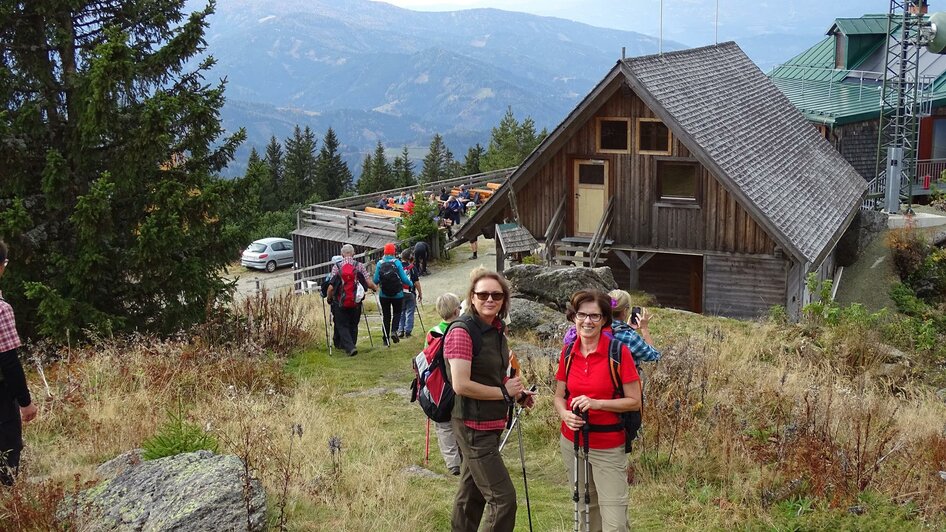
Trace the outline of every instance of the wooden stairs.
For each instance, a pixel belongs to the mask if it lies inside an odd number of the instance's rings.
[[[551,257],[550,263],[551,267],[563,267],[580,266],[593,268],[603,265],[607,260],[613,240],[607,239],[601,241],[601,247],[596,252],[588,250],[592,242],[592,237],[563,237],[554,242],[554,253]]]

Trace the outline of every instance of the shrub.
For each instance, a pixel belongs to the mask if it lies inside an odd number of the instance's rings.
[[[434,219],[436,212],[436,207],[422,194],[416,194],[415,199],[414,206],[411,214],[402,217],[402,222],[397,231],[397,236],[399,240],[429,240],[437,233],[437,225]]]
[[[201,450],[218,451],[218,444],[215,438],[198,425],[185,420],[182,404],[177,413],[169,412],[169,420],[161,427],[157,433],[142,444],[144,451],[142,456],[144,460],[152,460],[164,457]]]
[[[891,251],[895,268],[901,280],[906,281],[918,270],[930,252],[930,246],[921,232],[917,231],[913,219],[909,217],[906,227],[891,230],[887,238],[887,244]]]

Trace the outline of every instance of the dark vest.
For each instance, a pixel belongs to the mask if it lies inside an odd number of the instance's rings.
[[[493,326],[485,324],[472,314],[463,314],[450,328],[460,327],[469,331],[471,327],[479,330],[481,338],[479,352],[474,348],[471,366],[471,380],[490,387],[501,387],[509,364],[509,351],[504,329],[500,330]],[[508,407],[504,400],[479,400],[467,398],[457,394],[451,416],[454,418],[473,421],[485,421],[505,419]],[[452,380],[448,363],[448,377]]]

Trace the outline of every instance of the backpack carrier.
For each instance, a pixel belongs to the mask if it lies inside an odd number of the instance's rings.
[[[384,295],[389,296],[394,296],[402,291],[402,286],[401,279],[396,265],[393,260],[390,261],[383,261],[378,265],[379,273],[379,284]]]
[[[345,263],[339,269],[338,274],[333,281],[334,287],[335,298],[340,307],[348,309],[356,308],[361,302],[364,297],[365,291],[358,278],[358,272],[354,264],[350,263]]]
[[[446,333],[431,331],[431,341],[412,361],[415,377],[411,384],[411,402],[417,401],[428,418],[436,422],[445,422],[450,420],[455,398],[455,393],[447,375],[446,366],[444,356],[444,340]],[[462,328],[468,332],[472,340],[474,356],[479,353],[482,340],[477,327],[462,317],[450,323],[447,329]]]
[[[589,425],[589,432],[614,432],[623,430],[625,434],[625,453],[630,453],[632,449],[632,443],[637,437],[642,424],[643,394],[643,388],[642,381],[638,380],[641,387],[641,410],[619,413],[620,422],[609,425]],[[614,388],[613,398],[624,398],[623,385],[620,374],[622,343],[610,337],[608,349],[610,377]],[[570,394],[567,385],[568,376],[574,356],[572,353],[574,342],[566,344],[565,367],[565,399],[567,400]]]

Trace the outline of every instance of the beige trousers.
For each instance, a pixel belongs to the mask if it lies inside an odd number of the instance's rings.
[[[450,421],[446,422],[435,422],[435,430],[440,450],[445,462],[446,468],[460,467],[461,459],[457,442]]]
[[[623,445],[609,449],[590,449],[589,456],[590,531],[619,532],[630,530],[627,514],[628,505],[627,460]],[[567,474],[570,488],[574,489],[574,478],[575,459],[574,444],[563,436],[560,436],[560,447]],[[584,452],[580,449],[578,466],[580,525],[580,529],[584,530],[584,485]]]

